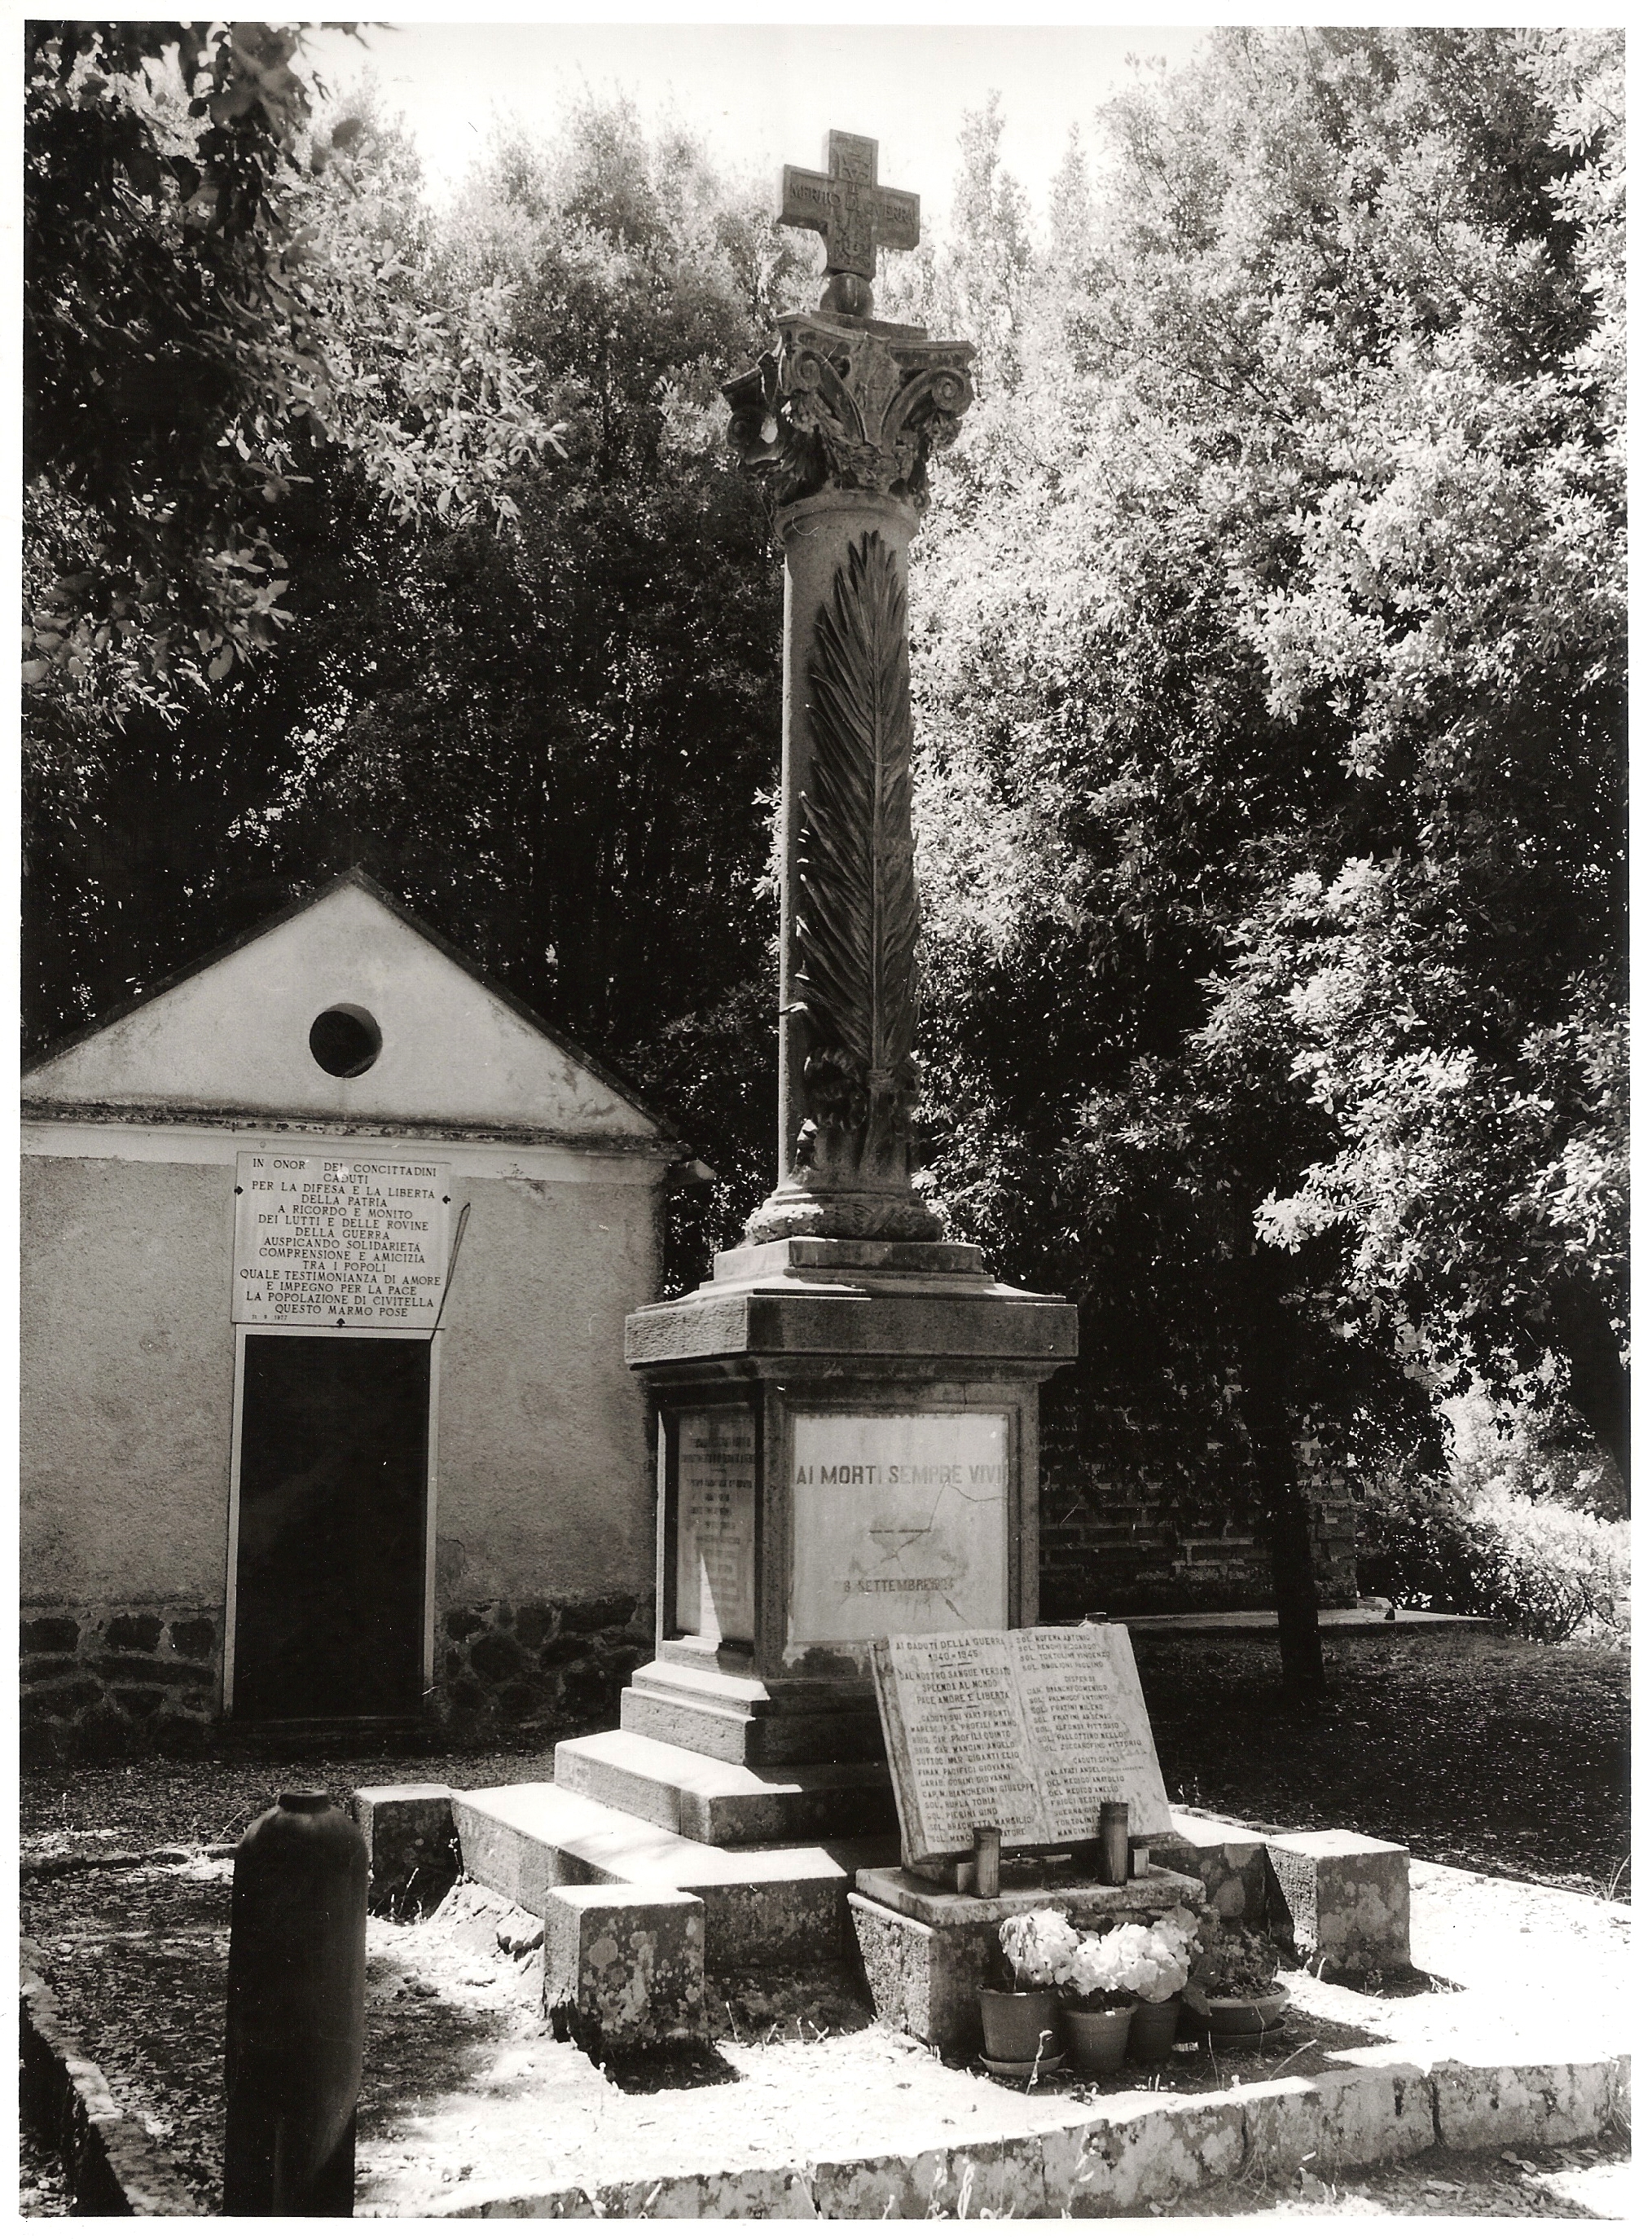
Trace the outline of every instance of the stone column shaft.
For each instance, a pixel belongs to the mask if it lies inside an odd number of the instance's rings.
[[[967,343],[932,343],[922,331],[864,318],[820,314],[784,319],[771,353],[729,389],[735,448],[774,492],[785,563],[780,1068],[777,1189],[746,1226],[753,1244],[793,1234],[919,1239],[939,1236],[939,1219],[912,1188],[908,1127],[915,1083],[917,897],[912,866],[910,694],[906,598],[908,548],[924,501],[928,450],[951,438],[970,399]]]

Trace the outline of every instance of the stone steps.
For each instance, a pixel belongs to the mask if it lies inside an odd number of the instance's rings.
[[[746,1676],[659,1660],[638,1668],[620,1698],[620,1725],[623,1731],[736,1766],[813,1766],[836,1757],[859,1763],[882,1757],[882,1734],[874,1706],[837,1700],[845,1691],[826,1684],[790,1689],[786,1704],[776,1703],[763,1682]]]
[[[635,1731],[620,1730],[563,1742],[555,1750],[555,1783],[559,1789],[609,1805],[692,1841],[717,1846],[789,1842],[845,1834],[896,1837],[896,1819],[888,1771],[882,1764],[857,1763],[756,1767],[726,1763]]]
[[[544,1915],[547,1890],[577,1883],[659,1884],[700,1897],[706,1908],[706,1964],[713,1973],[752,1964],[755,1954],[765,1962],[834,1957],[844,1945],[846,1894],[859,1868],[889,1861],[892,1845],[888,1838],[853,1838],[817,1845],[788,1845],[733,1850],[687,1838],[634,1815],[547,1782],[454,1794],[452,1809],[465,1872],[534,1914]]]

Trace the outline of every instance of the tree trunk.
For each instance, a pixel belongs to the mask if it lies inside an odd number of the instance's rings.
[[[1318,1606],[1308,1502],[1296,1465],[1293,1446],[1288,1483],[1281,1485],[1270,1513],[1270,1546],[1274,1593],[1278,1621],[1282,1678],[1288,1693],[1310,1700],[1327,1693],[1318,1620]]]
[[[1309,1505],[1301,1478],[1294,1421],[1287,1401],[1286,1363],[1291,1341],[1290,1320],[1258,1267],[1251,1289],[1244,1365],[1245,1418],[1268,1537],[1283,1679],[1285,1692],[1305,1701],[1321,1698],[1328,1692],[1323,1660]]]
[[[1569,1365],[1571,1400],[1601,1446],[1611,1456],[1622,1479],[1627,1508],[1630,1488],[1630,1372],[1622,1360],[1617,1336],[1604,1303],[1593,1290],[1576,1283],[1557,1286],[1551,1295],[1553,1329]]]

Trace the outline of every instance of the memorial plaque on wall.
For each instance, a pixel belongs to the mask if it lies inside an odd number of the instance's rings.
[[[451,1193],[449,1165],[382,1159],[344,1160],[295,1155],[242,1153],[237,1157],[233,1319],[248,1324],[415,1330],[434,1328],[445,1283]]]
[[[873,1671],[901,1825],[903,1861],[912,1865],[967,1854],[976,1826],[997,1825],[1006,1845],[1045,1849],[1097,1839],[1100,1803],[1125,1801],[1135,1836],[1170,1831],[1169,1806],[1125,1627],[1085,1625],[888,1639],[872,1645]]]
[[[729,1405],[686,1411],[676,1418],[675,1613],[679,1631],[704,1639],[750,1642],[753,1636],[754,1591],[755,1437],[753,1414],[747,1407]]]
[[[1001,1627],[1007,1622],[1010,1424],[1004,1412],[938,1412],[916,1414],[800,1413],[793,1417],[790,1465],[793,1541],[790,1640],[793,1646],[869,1641],[889,1635]]]

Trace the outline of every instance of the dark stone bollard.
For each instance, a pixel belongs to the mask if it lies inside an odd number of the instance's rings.
[[[229,1976],[223,2213],[227,2216],[351,2216],[354,2204],[355,2106],[362,2076],[368,1859],[365,1843],[353,1820],[322,1791],[294,1791],[252,1824],[237,1849],[234,1870]]]

